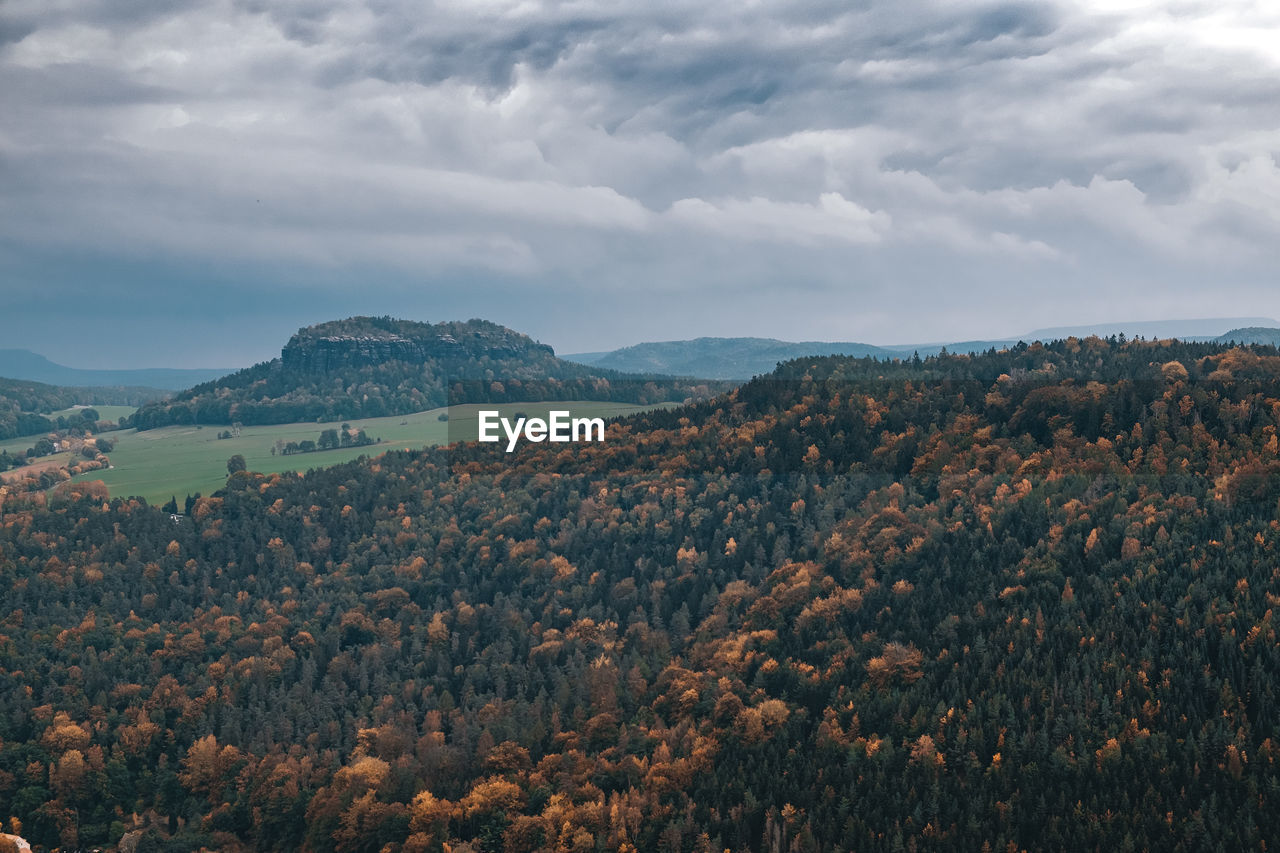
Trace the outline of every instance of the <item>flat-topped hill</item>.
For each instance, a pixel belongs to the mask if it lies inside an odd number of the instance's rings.
[[[450,362],[484,358],[501,360],[554,358],[553,349],[511,329],[481,320],[433,324],[389,318],[356,317],[305,327],[294,334],[282,350],[281,363],[284,369],[316,373],[327,373],[347,368],[375,366],[394,361],[417,364],[439,361]]]
[[[591,400],[651,403],[679,401],[716,392],[727,386],[717,383],[639,376],[557,359],[552,348],[508,328],[483,320],[452,321],[433,324],[385,317],[353,317],[299,329],[282,348],[281,357],[192,388],[139,410],[130,423],[140,429],[186,424],[268,424],[409,414],[456,403],[500,403],[545,400]]]

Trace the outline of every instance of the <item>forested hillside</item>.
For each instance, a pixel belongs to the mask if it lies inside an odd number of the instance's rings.
[[[280,358],[254,366],[140,409],[129,424],[143,430],[175,424],[269,424],[319,420],[328,421],[408,414],[451,404],[516,402],[546,400],[597,400],[639,403],[678,402],[728,386],[630,375],[559,360],[550,348],[502,326],[479,320],[432,324],[388,318],[356,317],[303,328],[287,342]]]
[[[299,476],[239,473],[180,522],[138,500],[9,494],[0,508],[0,817],[13,814],[35,844],[102,845],[149,824],[136,849],[452,851],[1260,850],[1280,838],[1276,626],[1280,482],[1280,356],[1273,350],[1093,339],[895,365],[838,357],[793,361],[717,400],[623,420],[597,446],[527,445],[510,456],[485,445],[391,455]]]

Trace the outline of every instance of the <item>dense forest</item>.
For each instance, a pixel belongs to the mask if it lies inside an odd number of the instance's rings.
[[[79,405],[138,405],[157,396],[159,392],[153,389],[120,387],[112,388],[81,388],[56,386],[4,378],[0,378],[0,440],[46,433],[66,426],[67,418],[48,417],[50,413]]]
[[[1280,836],[1280,713],[1276,706],[1280,456],[1280,354],[1276,350],[1093,338],[894,364],[840,357],[796,360],[715,400],[613,421],[601,445],[525,445],[510,455],[483,444],[383,456],[297,476],[235,472],[217,495],[193,499],[183,519],[91,484],[0,497],[0,810],[36,845],[107,845],[126,835],[133,850],[496,851],[1262,850]]]
[[[556,359],[552,349],[502,326],[479,320],[432,324],[388,318],[355,317],[304,328],[290,339],[279,357],[141,408],[127,424],[143,430],[175,424],[265,424],[352,419],[408,414],[452,404],[566,400],[609,400],[638,403],[680,402],[727,388],[727,384],[625,374]]]

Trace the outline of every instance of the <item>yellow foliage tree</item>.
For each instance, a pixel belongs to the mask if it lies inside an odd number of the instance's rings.
[[[895,677],[910,683],[920,678],[922,674],[919,669],[922,661],[922,653],[912,645],[905,645],[895,642],[889,642],[885,646],[882,654],[868,660],[867,668],[870,678],[877,686],[882,687]]]
[[[517,810],[524,802],[524,793],[517,784],[501,778],[493,777],[474,786],[460,804],[466,817],[470,818],[474,815]]]

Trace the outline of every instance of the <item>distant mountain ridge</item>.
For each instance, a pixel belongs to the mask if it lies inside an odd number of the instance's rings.
[[[743,337],[725,338],[703,337],[689,340],[643,343],[608,352],[566,354],[565,359],[597,367],[674,376],[692,376],[731,381],[743,381],[771,372],[779,363],[811,356],[836,356],[871,357],[886,360],[935,355],[944,350],[963,353],[1001,349],[1016,344],[1018,339],[969,341],[943,344],[933,343],[878,346],[859,342],[792,342],[766,338]]]
[[[1221,318],[1165,321],[1142,321],[1036,329],[1024,335],[1000,339],[875,345],[858,342],[792,342],[769,338],[745,337],[701,337],[696,339],[641,343],[611,351],[569,354],[563,358],[599,367],[680,376],[695,376],[726,380],[744,380],[771,372],[778,363],[809,356],[845,355],[886,359],[935,356],[944,350],[953,353],[978,353],[1015,346],[1018,342],[1047,341],[1077,337],[1117,337],[1174,338],[1195,342],[1280,344],[1280,323],[1267,318]]]
[[[551,347],[505,327],[484,320],[450,321],[435,324],[385,317],[353,317],[299,329],[282,348],[281,357],[193,387],[165,400],[143,406],[129,423],[140,430],[178,424],[263,424],[338,420],[408,414],[457,403],[499,403],[546,400],[593,400],[647,403],[678,401],[722,390],[718,384],[630,374],[559,360]]]
[[[792,342],[763,338],[723,338],[704,337],[691,340],[645,343],[605,353],[583,354],[566,357],[573,360],[597,356],[594,360],[581,362],[595,366],[627,372],[652,373],[729,380],[740,380],[771,371],[780,362],[812,355],[837,355],[893,357],[892,351],[859,342]]]
[[[23,381],[38,382],[51,385],[86,387],[111,387],[120,386],[136,388],[142,387],[170,391],[180,390],[228,374],[229,369],[212,369],[147,368],[139,369],[85,369],[68,367],[54,362],[44,356],[25,349],[0,349],[0,376]]]
[[[1273,327],[1280,325],[1275,319],[1259,317],[1211,318],[1151,321],[1136,321],[1042,328],[1033,330],[1022,338],[1027,341],[1038,340],[1044,341],[1094,335],[1101,337],[1118,336],[1168,339],[1173,338],[1192,341],[1204,341],[1213,340],[1232,330],[1244,328]]]

